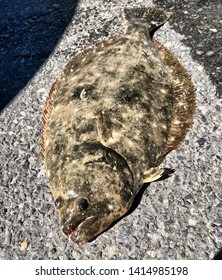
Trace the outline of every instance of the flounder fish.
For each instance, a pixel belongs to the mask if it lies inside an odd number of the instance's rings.
[[[101,42],[73,57],[54,83],[44,105],[43,111],[42,150],[48,177],[63,232],[75,243],[82,244],[90,240],[105,230],[117,219],[121,217],[130,209],[135,197],[145,182],[152,182],[161,177],[165,170],[159,166],[168,153],[179,146],[184,139],[187,132],[191,126],[195,109],[195,95],[193,85],[187,72],[173,54],[153,38],[154,32],[169,19],[171,14],[163,10],[152,7],[126,8],[122,11],[126,24],[126,29],[124,33]]]

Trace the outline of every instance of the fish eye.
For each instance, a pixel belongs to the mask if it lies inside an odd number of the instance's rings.
[[[58,209],[62,207],[64,203],[64,199],[63,198],[59,196],[58,199],[57,197],[54,203],[56,208]]]
[[[88,207],[88,201],[85,199],[80,199],[77,205],[77,207],[80,211],[81,212],[86,211]]]

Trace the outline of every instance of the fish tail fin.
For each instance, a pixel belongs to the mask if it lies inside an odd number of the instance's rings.
[[[155,32],[155,31],[159,29],[164,23],[170,19],[171,15],[171,13],[167,12],[162,9],[154,7],[136,7],[132,8],[126,7],[123,10],[123,17],[127,23],[127,28],[126,33],[131,33],[133,29],[134,30],[146,32],[147,32],[147,30],[152,38]]]

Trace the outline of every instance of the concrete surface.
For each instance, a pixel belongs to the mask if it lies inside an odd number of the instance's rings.
[[[221,178],[221,110],[220,89],[221,78],[218,71],[212,74],[212,69],[220,69],[219,51],[215,51],[212,56],[208,54],[217,44],[211,38],[221,38],[218,19],[214,22],[210,20],[206,28],[207,17],[203,20],[202,13],[210,14],[214,11],[214,18],[218,11],[211,8],[215,1],[185,1],[179,6],[172,1],[155,1],[169,6],[175,13],[171,22],[158,31],[156,37],[166,46],[171,49],[189,71],[197,92],[197,112],[193,127],[182,146],[167,156],[163,166],[176,169],[175,173],[168,179],[150,184],[144,192],[140,203],[133,212],[91,243],[81,246],[70,243],[62,233],[60,229],[50,190],[48,185],[40,152],[41,110],[45,99],[53,81],[72,55],[99,40],[104,39],[122,31],[123,25],[119,10],[126,5],[150,5],[152,1],[139,0],[135,1],[120,1],[82,0],[65,30],[57,39],[58,43],[48,58],[39,63],[27,85],[16,93],[17,97],[1,114],[0,146],[1,152],[0,201],[1,205],[0,236],[0,259],[213,259],[222,247],[222,201]],[[193,23],[205,34],[202,40],[198,32],[187,32]],[[58,20],[52,13],[49,26]],[[6,78],[13,82],[10,72],[5,72]],[[203,10],[198,10],[197,6],[202,4]],[[31,9],[35,15],[35,4]],[[197,45],[204,39],[201,47]],[[205,54],[200,54],[203,50]]]

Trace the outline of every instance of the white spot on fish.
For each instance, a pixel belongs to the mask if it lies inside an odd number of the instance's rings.
[[[176,120],[175,119],[174,124],[180,124],[182,122],[180,120]]]
[[[135,147],[135,143],[134,145],[133,141],[129,140],[131,139],[127,139],[124,141],[128,143],[126,144],[130,147]]]
[[[113,209],[113,205],[111,204],[108,205],[109,210],[112,210]]]
[[[87,90],[83,89],[80,94],[80,99],[82,100],[86,100],[86,91]]]
[[[67,192],[67,198],[74,198],[78,196],[78,194],[73,190],[71,190]]]
[[[160,92],[164,94],[166,94],[167,93],[165,89],[161,89]]]
[[[47,139],[45,143],[45,147],[47,147],[49,144],[49,140]]]
[[[184,103],[183,102],[179,102],[178,105],[179,106],[184,106]]]

